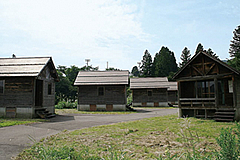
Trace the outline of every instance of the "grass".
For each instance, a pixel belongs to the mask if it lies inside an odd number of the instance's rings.
[[[221,123],[210,120],[206,120],[191,118],[177,118],[177,115],[169,115],[167,116],[150,118],[136,121],[120,123],[110,125],[100,126],[73,131],[66,131],[42,140],[41,142],[36,144],[31,148],[26,150],[19,155],[17,159],[38,159],[40,154],[41,156],[39,149],[44,149],[48,151],[59,151],[64,148],[62,147],[71,148],[73,152],[71,156],[81,156],[81,159],[112,159],[111,156],[114,155],[115,159],[160,159],[167,155],[181,154],[184,150],[192,153],[193,149],[205,155],[211,155],[213,150],[218,150],[219,148],[216,142],[215,138],[219,136],[221,128],[232,127],[236,127],[236,123]],[[195,145],[192,148],[189,144]],[[121,158],[115,158],[117,157],[123,157]]]
[[[55,113],[58,114],[130,114],[135,113],[137,112],[131,111],[79,111],[75,109],[55,109]]]
[[[46,120],[36,119],[21,119],[13,118],[15,119],[10,118],[12,119],[8,118],[0,118],[0,128],[3,127],[18,125],[27,124],[39,122],[42,122]]]
[[[55,113],[60,115],[63,114],[128,114],[137,113],[137,111],[79,111],[76,109],[55,109]],[[140,110],[149,109],[174,109],[174,107],[134,107],[134,109]]]

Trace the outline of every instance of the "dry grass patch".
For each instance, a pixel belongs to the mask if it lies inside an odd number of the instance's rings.
[[[110,125],[88,128],[70,132],[68,131],[43,139],[41,143],[37,144],[33,147],[20,155],[20,158],[25,158],[30,159],[36,155],[36,147],[42,146],[45,147],[49,147],[60,148],[64,146],[72,147],[77,152],[87,151],[87,156],[108,159],[109,155],[115,154],[118,156],[125,157],[125,159],[160,159],[160,155],[166,156],[166,153],[173,155],[177,153],[181,154],[187,150],[187,151],[191,152],[196,149],[196,151],[207,155],[212,153],[213,149],[219,149],[215,139],[219,135],[222,127],[235,126],[235,123],[221,123],[210,120],[204,120],[192,118],[182,119],[177,118],[177,115],[168,115],[170,116],[157,117],[130,122],[127,122]]]

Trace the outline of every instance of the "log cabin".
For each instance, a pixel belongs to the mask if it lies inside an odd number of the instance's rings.
[[[130,81],[130,88],[132,91],[133,102],[132,103],[133,107],[151,107],[168,106],[168,93],[169,83],[167,77],[153,77],[151,78],[131,78]]]
[[[205,52],[200,52],[194,55],[187,64],[180,69],[174,76],[173,78],[177,80],[178,86],[178,97],[179,113],[179,117],[185,117],[189,116],[201,118],[213,118],[217,121],[229,121],[240,120],[240,73],[236,70],[220,60],[213,57]]]
[[[74,85],[78,86],[78,110],[85,111],[125,111],[126,109],[127,99],[127,95],[126,90],[129,83],[129,71],[80,71],[78,74],[76,79]]]
[[[58,81],[58,77],[53,61],[51,57],[26,57],[24,58],[0,58],[0,117],[10,117],[12,118],[16,117],[21,118],[35,118],[40,116],[45,119],[45,116],[49,116],[55,113],[55,82]]]

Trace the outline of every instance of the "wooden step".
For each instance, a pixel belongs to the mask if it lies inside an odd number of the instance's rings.
[[[214,115],[214,118],[234,118],[234,115]]]
[[[231,115],[235,115],[235,112],[215,112],[215,116],[216,114],[220,114],[223,115],[221,114]]]
[[[218,118],[214,118],[215,121],[222,122],[233,122],[235,120],[233,119],[228,119]]]

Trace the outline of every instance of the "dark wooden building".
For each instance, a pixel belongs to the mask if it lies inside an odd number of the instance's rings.
[[[178,94],[179,116],[190,116],[208,118],[223,119],[231,121],[235,116],[235,120],[240,120],[240,81],[239,72],[231,67],[225,63],[215,58],[204,52],[200,52],[192,57],[190,61],[174,75],[174,79],[176,79],[178,83]]]
[[[168,85],[166,86],[170,87],[168,89],[168,103],[172,104],[173,105],[178,104],[178,100],[177,93],[178,91],[177,86],[177,82],[168,82]]]
[[[168,93],[169,83],[167,77],[155,77],[153,78],[131,78],[130,81],[130,88],[132,91],[133,103],[133,107],[144,107],[149,106],[153,107],[164,106],[168,106]]]
[[[37,111],[41,111],[46,110],[51,113],[55,113],[54,104],[55,106],[55,82],[58,81],[58,76],[53,62],[51,57],[35,57],[31,58],[0,58],[0,117],[17,117],[32,118],[37,117]]]
[[[128,85],[128,81],[129,73],[128,71],[80,71],[75,81],[74,85],[78,86],[78,110],[93,111],[125,111],[126,109],[127,98],[126,89]]]

